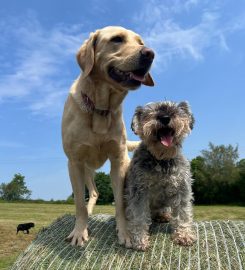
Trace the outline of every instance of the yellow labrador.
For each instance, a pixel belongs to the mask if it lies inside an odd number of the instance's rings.
[[[122,116],[122,102],[129,90],[135,90],[142,84],[153,86],[154,84],[149,72],[154,56],[154,52],[145,46],[140,36],[132,31],[119,27],[106,27],[91,34],[78,51],[77,60],[83,72],[73,84],[65,105],[62,123],[62,131],[63,147],[68,159],[69,174],[73,190],[76,209],[76,218],[75,227],[68,237],[72,245],[83,245],[88,239],[87,222],[88,216],[92,211],[98,197],[98,193],[94,181],[94,172],[104,164],[108,158],[111,163],[111,176],[116,208],[116,217],[119,243],[130,246],[130,241],[126,230],[123,206],[123,186],[125,173],[129,163],[128,148],[132,150],[135,145],[131,143],[127,146],[125,125]],[[89,190],[90,198],[86,209],[84,196],[85,183]]]

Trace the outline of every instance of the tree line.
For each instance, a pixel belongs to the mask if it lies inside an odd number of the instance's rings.
[[[209,149],[201,151],[201,155],[195,158],[191,162],[191,169],[194,181],[193,185],[193,189],[195,201],[196,204],[237,204],[235,203],[245,204],[245,159],[238,160],[239,156],[238,151],[238,146],[234,147],[231,145],[226,146],[222,145],[216,146],[209,142]]]
[[[190,164],[193,177],[193,189],[195,201],[193,202],[197,204],[245,204],[245,159],[239,160],[238,146],[234,147],[231,145],[220,145],[216,146],[209,142],[208,149],[201,151],[201,154],[195,158],[191,160]],[[0,186],[0,199],[7,201],[29,200],[31,192],[27,187],[25,181],[25,177],[20,174],[15,174],[13,179],[8,183],[2,183]],[[100,195],[97,204],[108,204],[113,202],[113,192],[112,190],[110,176],[102,172],[98,172],[95,176],[96,185]],[[61,201],[55,201],[51,200],[51,202],[69,203],[73,203],[73,195],[70,195],[67,200]],[[88,199],[89,195],[87,189],[84,196]],[[37,202],[41,202],[43,200],[37,200]]]

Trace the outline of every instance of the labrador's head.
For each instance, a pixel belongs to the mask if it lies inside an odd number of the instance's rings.
[[[142,84],[150,86],[155,85],[149,72],[154,56],[154,52],[150,49],[144,46],[144,42],[140,36],[134,32],[121,27],[110,26],[96,31],[95,33],[91,33],[89,39],[85,41],[79,50],[77,56],[78,63],[83,71],[83,77],[86,77],[90,75],[100,79],[101,80],[105,80],[117,87],[122,88],[127,90],[131,89],[132,90],[137,88]]]

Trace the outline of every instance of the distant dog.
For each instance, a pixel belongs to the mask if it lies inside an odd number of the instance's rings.
[[[28,235],[29,233],[29,229],[35,226],[35,224],[33,223],[27,223],[23,224],[19,224],[17,227],[17,235],[19,231],[23,231],[24,234],[26,232],[24,232],[25,230]]]
[[[191,187],[192,181],[190,170],[190,165],[181,152],[181,147],[183,139],[189,134],[193,127],[194,119],[187,102],[176,103],[170,102],[159,102],[157,103],[150,103],[143,107],[137,107],[135,114],[132,121],[132,129],[142,140],[141,144],[136,150],[132,159],[126,176],[124,193],[126,210],[127,228],[130,235],[133,248],[140,250],[144,250],[149,246],[148,235],[149,227],[153,219],[160,221],[170,221],[172,231],[172,238],[175,243],[186,246],[192,245],[195,240],[195,236],[192,230],[192,191]]]

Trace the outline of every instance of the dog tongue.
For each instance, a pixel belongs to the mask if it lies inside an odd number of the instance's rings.
[[[171,146],[172,145],[173,137],[174,136],[168,135],[164,136],[163,135],[160,139],[162,144],[167,147]]]
[[[132,72],[130,72],[130,78],[138,81],[143,82],[145,81],[145,76],[141,76],[137,75]]]

